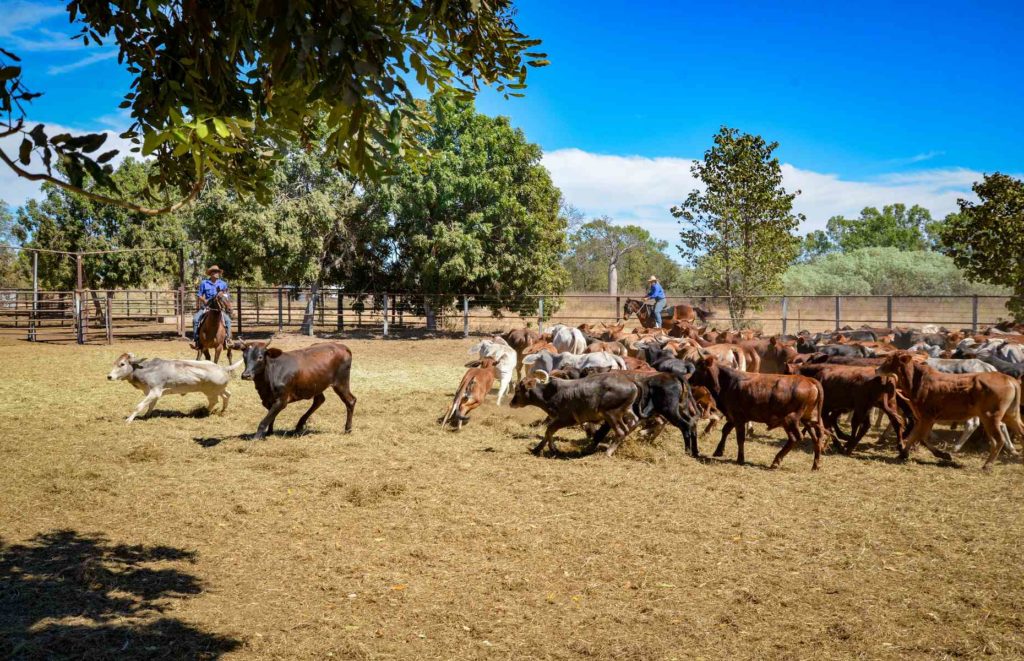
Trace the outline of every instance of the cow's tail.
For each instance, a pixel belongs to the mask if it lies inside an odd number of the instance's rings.
[[[647,419],[651,416],[655,409],[655,404],[649,387],[645,380],[639,379],[635,381],[638,391],[633,403],[633,407],[634,413],[639,420]]]
[[[739,348],[733,348],[732,351],[734,355],[736,361],[737,367],[740,371],[747,372],[747,364],[745,352]]]

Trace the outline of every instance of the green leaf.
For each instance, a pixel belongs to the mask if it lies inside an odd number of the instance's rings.
[[[199,121],[196,125],[195,131],[200,139],[205,139],[209,133],[209,130],[205,122]]]
[[[215,130],[218,135],[223,138],[227,138],[231,135],[224,121],[219,118],[212,118]]]
[[[26,166],[30,164],[33,145],[32,141],[24,138],[19,149],[19,159],[22,164]]]

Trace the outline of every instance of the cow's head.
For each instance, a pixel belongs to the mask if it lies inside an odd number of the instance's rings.
[[[278,348],[269,346],[269,341],[265,343],[261,342],[247,342],[241,347],[245,368],[241,376],[242,380],[253,380],[259,375],[263,373],[266,367],[267,361],[279,357],[283,352]]]
[[[138,361],[133,353],[124,353],[117,358],[111,371],[107,376],[107,380],[120,380],[128,378],[132,373]]]
[[[895,377],[899,386],[904,389],[908,389],[913,380],[914,366],[915,361],[913,356],[910,352],[904,351],[898,351],[889,355],[882,364],[876,368],[876,374]]]
[[[545,370],[537,370],[530,375],[520,380],[516,387],[510,406],[513,408],[521,408],[537,401],[540,397],[540,389],[550,382],[550,376]]]
[[[719,367],[717,361],[714,356],[708,355],[696,364],[694,373],[690,377],[691,384],[704,386],[713,394],[717,396],[721,391],[719,379]]]
[[[792,362],[798,356],[798,351],[793,347],[776,336],[769,338],[769,350],[773,353],[780,364]]]

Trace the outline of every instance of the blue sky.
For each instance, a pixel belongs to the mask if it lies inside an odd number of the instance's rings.
[[[507,101],[489,92],[478,103],[483,112],[507,115],[546,151],[545,163],[568,200],[589,214],[608,214],[618,221],[639,223],[672,242],[678,230],[667,210],[693,187],[688,164],[701,156],[720,125],[727,124],[778,141],[787,186],[803,190],[796,206],[809,217],[805,229],[821,226],[834,213],[854,214],[866,204],[921,203],[940,215],[950,211],[982,172],[1024,173],[1024,3],[996,2],[974,3],[804,3],[561,2],[524,0],[518,3],[520,28],[543,41],[552,66],[532,72],[526,98]],[[60,1],[3,0],[0,44],[22,55],[30,84],[47,93],[32,106],[32,119],[79,129],[122,129],[127,123],[116,107],[130,79],[116,63],[113,48],[84,48],[66,37],[72,32]],[[33,193],[34,187],[0,173],[0,197],[17,204]]]

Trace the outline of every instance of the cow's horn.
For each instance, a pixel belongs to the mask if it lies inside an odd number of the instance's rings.
[[[550,375],[546,371],[542,370],[536,370],[535,374],[536,374],[539,381],[543,384],[547,384],[550,380]]]

